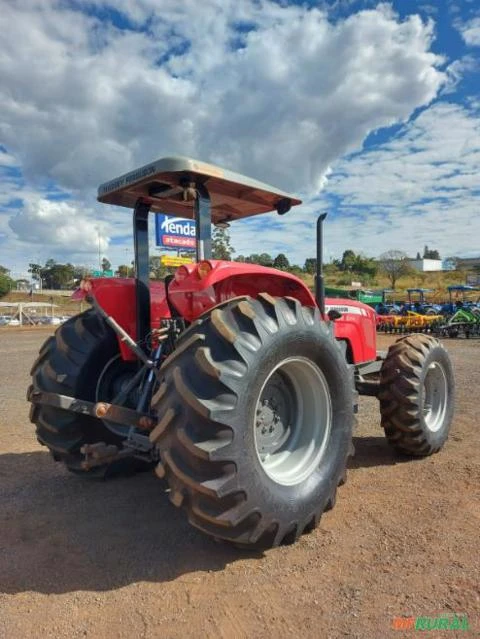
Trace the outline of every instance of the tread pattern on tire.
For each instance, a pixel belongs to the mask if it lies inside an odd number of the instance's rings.
[[[422,399],[422,365],[429,354],[435,347],[445,350],[437,338],[427,335],[417,334],[403,337],[390,346],[387,357],[381,369],[380,381],[381,389],[379,394],[381,417],[381,423],[388,441],[398,452],[409,455],[418,456],[426,456],[438,452],[444,443],[433,444],[429,440],[427,432],[421,421]]]
[[[162,418],[151,434],[151,441],[157,445],[161,459],[156,473],[161,477],[166,477],[170,487],[170,501],[184,508],[191,524],[212,536],[230,541],[239,546],[265,548],[296,541],[302,533],[310,532],[317,526],[323,512],[334,506],[337,488],[345,479],[347,457],[352,453],[352,446],[347,448],[343,465],[331,480],[328,496],[300,521],[281,522],[274,515],[262,513],[248,502],[245,486],[240,484],[237,474],[236,461],[242,453],[242,442],[233,429],[224,423],[236,408],[238,381],[247,371],[248,363],[268,334],[274,335],[282,325],[310,327],[317,323],[318,330],[328,333],[316,309],[304,307],[294,298],[275,298],[262,293],[256,300],[242,299],[222,308],[218,308],[195,322],[179,341],[178,347],[169,357],[162,368],[164,380],[152,403]]]
[[[97,376],[97,370],[106,353],[114,352],[116,345],[115,335],[100,321],[92,310],[88,310],[68,320],[57,329],[54,336],[48,338],[41,348],[38,356],[31,369],[32,385],[35,390],[58,393],[93,401]],[[82,456],[79,450],[83,444],[99,441],[118,444],[121,440],[112,433],[97,419],[46,405],[32,404],[30,411],[30,421],[36,425],[36,432],[38,441],[49,448],[55,460],[64,462],[70,471],[101,477],[105,475],[106,467],[102,466],[86,471],[81,467]]]

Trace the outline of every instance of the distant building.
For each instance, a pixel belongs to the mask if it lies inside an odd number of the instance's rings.
[[[434,272],[443,270],[442,265],[442,260],[438,259],[422,259],[418,260],[410,260],[410,265],[416,270],[422,272]]]
[[[458,259],[450,257],[452,258],[446,258],[442,260],[442,270],[447,271],[453,271],[457,269],[457,260]]]
[[[480,257],[475,257],[473,258],[457,258],[457,263],[459,268],[467,270],[472,269],[473,269],[480,266]]]

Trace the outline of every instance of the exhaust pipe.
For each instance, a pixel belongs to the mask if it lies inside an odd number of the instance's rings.
[[[315,297],[317,305],[323,318],[325,318],[325,292],[323,268],[323,223],[327,216],[327,213],[323,213],[317,218],[316,237],[316,264],[315,287]]]

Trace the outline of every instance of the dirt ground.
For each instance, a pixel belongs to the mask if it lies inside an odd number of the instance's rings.
[[[164,484],[150,474],[104,482],[90,482],[66,472],[36,441],[25,398],[30,366],[48,332],[44,329],[19,330],[7,328],[0,331],[0,638],[127,638],[254,637],[377,638],[410,636],[418,633],[391,629],[394,616],[434,617],[441,614],[466,613],[471,631],[423,632],[433,637],[480,636],[480,439],[478,398],[480,393],[480,340],[448,340],[447,345],[455,365],[457,385],[456,414],[452,434],[444,450],[431,458],[404,462],[392,454],[381,433],[376,399],[362,398],[359,427],[355,437],[356,455],[351,461],[347,484],[340,488],[336,508],[324,515],[320,527],[295,545],[253,555],[216,543],[190,527],[181,512],[168,502]],[[382,348],[392,341],[390,335],[379,340]]]

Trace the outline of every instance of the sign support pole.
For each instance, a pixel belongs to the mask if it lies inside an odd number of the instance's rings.
[[[196,238],[197,242],[196,251],[196,258],[197,262],[204,260],[211,259],[212,254],[211,235],[211,203],[209,194],[207,188],[203,185],[199,184],[196,189],[197,195],[194,205],[196,228]]]
[[[148,226],[148,217],[150,209],[150,205],[139,198],[136,203],[133,213],[133,222],[135,265],[136,307],[137,339],[137,343],[142,343],[145,339],[150,331],[150,299],[149,276],[149,249]]]

